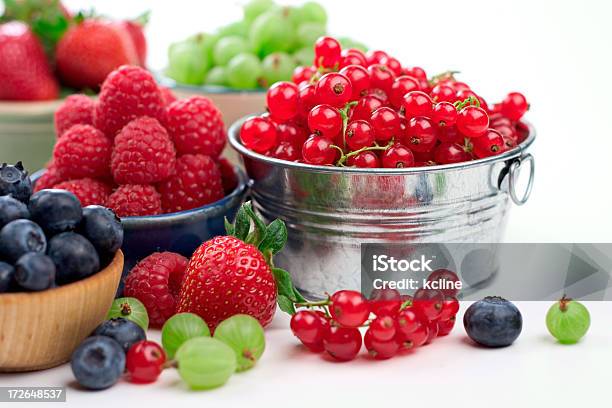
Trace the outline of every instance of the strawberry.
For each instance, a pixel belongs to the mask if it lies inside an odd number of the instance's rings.
[[[139,62],[139,66],[146,66],[147,50],[147,44],[143,29],[146,22],[143,22],[126,20],[118,23],[118,26],[125,30],[129,35],[134,45]]]
[[[37,38],[26,24],[15,21],[0,25],[0,100],[16,100],[29,101],[58,99],[59,87],[53,75],[42,46]]]
[[[255,214],[250,203],[246,203],[238,211],[235,224],[230,224],[226,219],[226,228],[229,235],[214,238],[202,244],[194,253],[186,269],[179,294],[177,313],[188,312],[197,314],[205,320],[212,332],[222,320],[237,314],[247,314],[257,319],[264,326],[270,323],[276,310],[277,300],[282,310],[292,313],[295,312],[293,303],[305,301],[293,286],[287,271],[272,267],[272,256],[283,248],[287,238],[287,231],[284,223],[278,219],[266,226]],[[253,224],[255,228],[250,232]]]
[[[58,74],[64,83],[75,88],[83,88],[98,89],[108,74],[121,65],[138,65],[140,61],[131,35],[117,23],[99,19],[87,19],[71,26],[58,43],[56,51],[56,62]]]

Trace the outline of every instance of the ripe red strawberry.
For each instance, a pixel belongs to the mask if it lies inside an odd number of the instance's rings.
[[[57,99],[59,94],[59,86],[53,75],[41,44],[26,24],[14,21],[0,25],[0,100],[13,100],[28,101]]]
[[[222,184],[221,173],[215,162],[209,156],[201,155],[193,155],[187,154],[178,159],[176,165],[176,174],[169,179],[159,184],[158,189],[162,197],[162,205],[165,212],[175,212],[187,210],[199,207],[221,199],[224,195]]]
[[[188,260],[179,254],[167,252],[153,254],[140,261],[129,273],[125,282],[124,295],[137,298],[144,304],[147,310],[151,325],[155,327],[161,327],[167,319],[176,313],[177,298],[180,286]]]
[[[177,151],[181,154],[204,154],[216,158],[221,154],[226,142],[226,134],[221,113],[209,98],[198,96],[194,96],[189,98],[175,101],[168,106],[165,125],[176,146]]]
[[[280,250],[286,241],[287,231],[284,223],[277,219],[267,226],[254,214],[250,203],[246,203],[238,211],[235,226],[226,222],[228,233],[234,236],[220,236],[203,243],[194,253],[185,272],[180,291],[177,312],[189,312],[196,313],[204,319],[213,331],[222,320],[236,314],[247,314],[257,319],[264,326],[270,323],[275,313],[277,299],[282,310],[294,312],[293,303],[304,300],[293,287],[287,272],[270,266],[272,256]],[[255,233],[250,233],[251,221],[255,221]]]
[[[147,44],[143,29],[144,29],[143,25],[135,21],[131,21],[127,20],[118,23],[119,27],[123,28],[129,35],[134,45],[139,62],[139,66],[146,66],[147,50]]]
[[[56,63],[59,76],[65,84],[77,88],[83,88],[98,89],[110,72],[122,65],[140,63],[131,35],[116,23],[98,19],[87,19],[70,27],[57,44],[56,53]]]
[[[162,95],[152,75],[147,71],[141,68],[133,66],[122,66],[109,74],[102,86],[94,116],[94,122],[97,128],[103,131],[107,136],[112,138],[127,124],[134,119],[143,116],[147,116],[162,121],[165,113]]]
[[[93,121],[94,103],[93,99],[85,95],[79,94],[74,94],[67,97],[61,106],[56,111],[54,116],[56,135],[58,138],[75,124],[82,124],[93,125]]]

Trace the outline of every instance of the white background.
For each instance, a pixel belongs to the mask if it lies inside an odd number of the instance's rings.
[[[612,71],[612,3],[608,1],[408,1],[334,1],[326,1],[330,33],[350,36],[367,43],[372,48],[384,48],[407,65],[421,65],[431,74],[450,69],[462,70],[461,77],[490,102],[499,100],[510,90],[524,91],[533,107],[527,116],[539,133],[532,151],[536,159],[536,183],[531,199],[524,207],[512,209],[506,237],[507,241],[562,242],[610,242],[612,237],[612,194],[610,190],[612,151],[612,81],[609,76]],[[174,373],[165,373],[161,383],[143,388],[124,383],[106,392],[90,394],[69,389],[69,402],[104,406],[128,401],[146,406],[167,406],[186,403],[210,407],[333,406],[356,406],[398,403],[408,406],[521,406],[538,404],[560,406],[606,404],[612,348],[612,304],[592,304],[593,329],[585,341],[575,346],[558,346],[548,337],[543,321],[548,304],[522,304],[526,324],[523,335],[511,349],[481,350],[467,344],[461,323],[452,335],[409,356],[382,362],[359,360],[346,364],[333,364],[301,351],[288,330],[288,319],[279,315],[267,331],[268,349],[260,366],[251,372],[234,376],[226,387],[205,394],[185,391]],[[95,9],[104,14],[131,18],[150,8],[153,16],[147,31],[150,48],[149,67],[160,70],[164,66],[168,44],[198,31],[209,31],[240,16],[239,4],[231,1],[136,1],[105,0],[95,2]],[[72,378],[67,367],[19,376],[0,376],[0,385],[65,385]],[[94,1],[66,1],[70,9],[90,8]]]

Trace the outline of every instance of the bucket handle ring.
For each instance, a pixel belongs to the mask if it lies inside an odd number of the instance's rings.
[[[508,180],[508,188],[511,199],[515,204],[520,206],[526,203],[529,198],[532,191],[534,181],[535,165],[534,157],[528,153],[513,161],[509,165],[507,169],[509,179]],[[529,179],[524,193],[519,197],[516,190],[517,179],[520,169],[524,162],[529,162]]]

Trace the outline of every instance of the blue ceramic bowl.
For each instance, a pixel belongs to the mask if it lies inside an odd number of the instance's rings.
[[[125,259],[123,276],[139,261],[152,253],[162,251],[169,251],[179,253],[189,258],[201,243],[215,236],[225,234],[224,219],[226,218],[233,220],[248,191],[247,179],[243,171],[236,166],[235,170],[239,181],[234,191],[220,200],[205,206],[190,210],[153,216],[125,217],[121,219],[124,229],[124,241],[122,249]],[[40,170],[31,176],[33,183],[43,174],[45,170]]]

